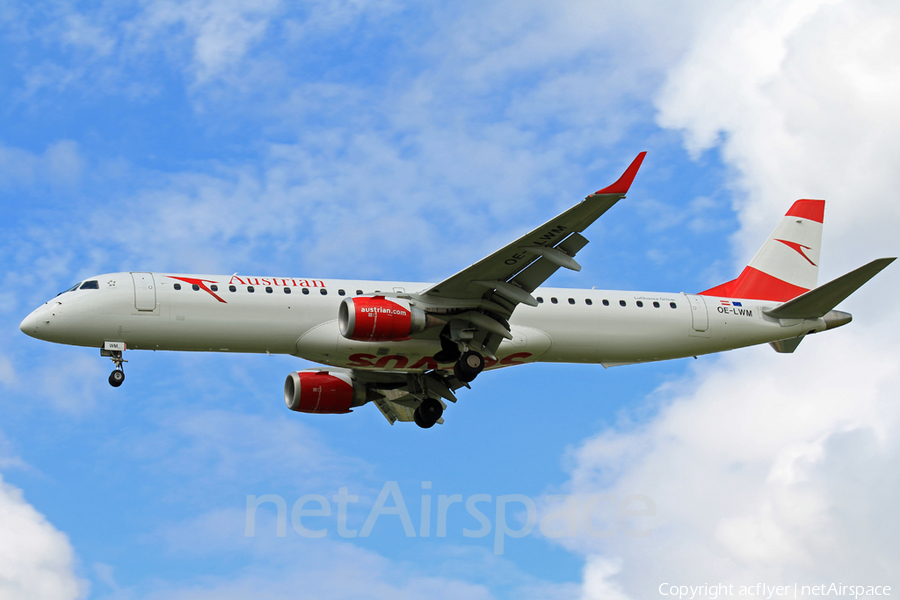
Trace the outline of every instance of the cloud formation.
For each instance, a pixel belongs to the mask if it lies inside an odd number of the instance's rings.
[[[38,304],[70,279],[107,270],[140,269],[230,272],[236,269],[316,270],[315,275],[396,277],[396,268],[429,279],[445,275],[507,242],[516,232],[591,189],[597,173],[618,173],[621,149],[646,149],[677,130],[695,157],[720,153],[729,168],[741,227],[734,238],[735,274],[796,197],[827,197],[823,280],[892,252],[900,207],[889,195],[897,186],[898,22],[890,3],[795,0],[661,6],[657,1],[599,6],[592,2],[460,3],[408,14],[390,2],[310,3],[292,11],[286,4],[156,0],[134,5],[130,14],[61,5],[48,26],[28,7],[0,9],[8,33],[20,44],[13,97],[50,122],[74,97],[99,111],[86,120],[101,132],[50,133],[49,142],[4,140],[0,153],[0,190],[53,209],[54,219],[27,219],[2,242],[6,280],[34,298],[0,296],[0,314]],[[703,361],[683,379],[653,393],[637,422],[600,432],[571,451],[572,493],[647,494],[658,507],[650,538],[565,542],[584,561],[584,598],[652,598],[663,577],[744,581],[843,576],[888,583],[897,557],[898,417],[894,399],[899,355],[889,334],[900,326],[889,299],[898,287],[890,269],[844,304],[858,319],[850,327],[807,339],[793,356],[777,355],[765,347]],[[151,418],[149,428],[109,443],[165,484],[190,480],[201,494],[288,479],[293,468],[283,449],[313,461],[303,476],[324,481],[335,471],[360,483],[359,466],[296,425],[246,414],[247,406],[212,410],[206,405]],[[103,366],[68,349],[45,353],[29,372],[20,353],[0,355],[0,383],[14,391],[52,367],[38,388],[65,418],[94,407]],[[372,566],[361,580],[378,596],[490,597],[485,587],[471,582],[474,560],[458,578],[423,574],[397,579],[391,560],[349,546],[329,548],[322,583],[351,580],[340,560]],[[277,572],[257,568],[202,584],[173,582],[150,597],[286,596],[307,582],[287,567]],[[31,556],[60,580],[61,597],[78,593],[67,542],[6,484],[0,491],[15,518],[48,540]],[[718,199],[703,197],[666,210],[653,199],[635,203],[651,239],[686,227],[695,233],[722,230]],[[164,527],[153,540],[188,545],[201,534],[211,547],[222,540],[205,531],[235,517],[213,505],[209,513]],[[650,248],[651,259],[687,271],[668,249]],[[571,586],[546,584],[546,597],[574,595]],[[196,375],[177,379],[203,402]],[[29,586],[40,582],[43,571],[24,569]],[[115,143],[97,149],[108,125]],[[400,11],[403,28],[381,20]],[[651,125],[653,98],[661,131]],[[172,143],[154,146],[154,134]]]
[[[583,540],[569,544],[587,556],[584,598],[602,597],[612,585],[633,599],[652,596],[661,582],[695,585],[716,581],[733,584],[847,582],[868,585],[897,585],[899,518],[888,507],[900,497],[897,391],[900,355],[891,333],[900,329],[900,317],[890,301],[900,290],[895,272],[886,271],[842,306],[856,313],[857,321],[846,329],[808,338],[793,355],[777,355],[764,346],[706,360],[681,382],[663,387],[646,400],[660,412],[640,427],[606,430],[574,449],[571,489],[578,493],[646,494],[656,501],[655,531],[647,540],[618,539],[602,544]],[[681,130],[692,153],[718,149],[732,169],[741,227],[735,237],[736,271],[752,255],[792,200],[801,197],[828,198],[823,249],[823,281],[879,256],[897,254],[894,231],[900,215],[889,191],[900,185],[895,166],[900,150],[896,137],[898,89],[895,71],[900,18],[888,3],[786,1],[710,7],[682,59],[668,71],[657,101],[660,125]]]
[[[86,583],[74,574],[74,553],[67,537],[52,525],[24,499],[21,490],[5,482],[0,477],[0,530],[3,534],[0,538],[0,596],[10,600],[72,600],[82,597]]]

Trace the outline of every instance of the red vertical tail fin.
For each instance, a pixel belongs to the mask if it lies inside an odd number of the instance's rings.
[[[765,300],[784,302],[816,287],[825,202],[821,200],[800,199],[793,204],[775,230],[738,278],[701,292],[702,295]]]

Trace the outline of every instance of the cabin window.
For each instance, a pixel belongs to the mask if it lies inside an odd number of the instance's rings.
[[[557,304],[558,302],[557,298],[553,297],[551,297],[551,303],[553,304]]]
[[[265,289],[266,292],[270,294],[274,292],[273,291],[272,287],[267,286]]]
[[[308,288],[304,288],[306,287],[302,288],[302,292],[304,295],[308,295],[310,293]]]
[[[247,291],[250,293],[254,293],[255,290],[253,286],[247,286]]]
[[[284,288],[283,289],[285,294],[290,294],[291,292],[291,288],[287,287],[286,287]]]
[[[99,285],[97,280],[91,280],[83,283],[80,287],[81,290],[92,289],[99,289]]]
[[[639,300],[640,301],[636,301],[636,304],[638,308],[643,307],[643,302]]]
[[[214,292],[217,292],[218,290],[218,286],[214,284],[210,286],[210,290]]]
[[[670,306],[672,309],[676,309],[677,307],[675,302],[670,302]]]
[[[605,306],[609,306],[610,304],[607,298],[602,300],[602,305]]]
[[[324,296],[325,295],[327,295],[327,289],[323,289],[325,288],[321,289],[320,290],[320,294]]]
[[[575,303],[575,302],[574,298],[570,298],[569,297],[568,302],[570,305],[574,305]]]
[[[361,290],[356,290],[356,295],[358,296],[363,294],[363,291]]]
[[[194,291],[198,291],[200,290],[200,286],[197,284],[192,284],[192,288]]]
[[[619,303],[620,306],[625,307],[626,305],[626,301],[622,300],[620,300]]]
[[[659,302],[655,301],[653,303],[653,307],[656,308],[660,308],[660,306]]]
[[[591,299],[590,298],[586,298],[585,300],[585,304],[590,306],[591,305],[593,304]]]
[[[538,303],[543,303],[544,301],[542,297],[537,297],[536,299]]]
[[[229,285],[229,291],[232,292],[236,292],[236,286],[232,285]]]
[[[343,296],[346,294],[345,290],[343,289],[339,289],[338,291],[338,295]]]
[[[176,290],[181,290],[181,285],[179,283],[175,283],[173,287]]]

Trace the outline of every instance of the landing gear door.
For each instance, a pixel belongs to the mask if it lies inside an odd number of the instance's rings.
[[[706,303],[702,295],[685,295],[689,301],[691,309],[693,331],[693,335],[697,335],[703,337],[709,337],[709,320]]]
[[[152,273],[146,272],[131,272],[133,280],[134,288],[135,308],[139,311],[155,311],[157,302],[155,281]]]

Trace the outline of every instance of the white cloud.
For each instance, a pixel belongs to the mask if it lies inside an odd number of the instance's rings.
[[[647,400],[660,411],[643,426],[604,431],[574,450],[571,489],[577,493],[645,494],[655,501],[652,536],[636,540],[622,535],[605,543],[582,538],[567,544],[589,557],[584,579],[585,597],[593,597],[617,586],[632,598],[657,596],[659,583],[698,585],[715,581],[733,584],[846,582],[869,585],[898,585],[900,519],[890,507],[899,496],[900,416],[896,391],[900,385],[900,356],[893,332],[900,330],[900,315],[891,299],[900,291],[895,267],[877,277],[840,307],[854,312],[857,321],[843,329],[808,338],[793,355],[777,355],[766,347],[736,351],[717,359],[705,359],[683,382],[660,389]],[[900,213],[892,191],[900,186],[895,166],[900,155],[896,106],[900,101],[896,61],[900,20],[892,3],[799,1],[710,5],[705,15],[699,11],[689,49],[670,71],[658,99],[660,124],[683,131],[687,147],[696,153],[716,147],[733,171],[741,228],[735,238],[737,264],[743,266],[794,199],[804,197],[827,198],[822,280],[829,279],[878,256],[895,255]]]
[[[621,561],[612,561],[596,554],[588,557],[583,571],[584,583],[581,600],[627,600],[628,596],[619,584],[609,580],[621,570]]]
[[[896,585],[900,550],[890,540],[900,527],[900,521],[890,507],[900,493],[896,468],[900,460],[900,446],[896,443],[900,414],[894,391],[900,383],[900,369],[886,344],[873,347],[868,335],[852,332],[833,337],[819,336],[805,341],[793,356],[777,355],[766,348],[736,352],[699,368],[696,374],[669,390],[660,391],[652,401],[664,403],[659,415],[642,427],[629,431],[606,431],[574,450],[571,489],[578,495],[602,492],[621,498],[634,493],[648,496],[655,502],[656,516],[644,519],[638,529],[653,528],[652,536],[633,539],[619,531],[615,539],[604,541],[581,537],[566,544],[588,555],[615,556],[622,560],[621,572],[599,576],[589,562],[585,584],[589,591],[595,581],[620,584],[631,597],[648,597],[663,582],[698,585],[712,580],[739,585],[761,581],[802,583],[836,577],[873,585]]]
[[[152,2],[115,34],[98,19],[68,18],[64,43],[92,52],[89,68],[42,63],[29,72],[32,89],[62,87],[120,67],[118,59],[138,63],[159,52],[187,76],[198,113],[210,97],[226,107],[262,81],[276,81],[272,102],[235,101],[236,110],[262,114],[283,143],[264,146],[270,155],[250,166],[206,164],[193,173],[138,173],[133,188],[116,200],[139,217],[111,217],[106,205],[78,218],[117,243],[122,267],[222,271],[223,262],[316,266],[322,274],[349,267],[378,275],[411,247],[442,275],[508,241],[510,224],[531,223],[530,206],[555,199],[583,178],[573,160],[616,142],[644,109],[633,98],[654,89],[661,69],[671,67],[658,102],[660,124],[681,130],[693,152],[718,146],[735,173],[742,227],[735,241],[739,264],[752,253],[795,197],[828,196],[823,278],[893,250],[900,205],[889,196],[897,186],[897,30],[892,4],[794,1],[720,5],[698,2],[676,9],[650,2],[598,9],[591,3],[505,3],[451,14],[421,52],[437,59],[420,72],[384,82],[295,81],[284,75],[285,54],[257,56],[254,51],[266,36],[285,32],[289,46],[314,37],[317,23],[336,28],[364,11],[365,4],[349,3],[278,28],[282,4]],[[644,540],[619,539],[603,546],[576,540],[570,547],[587,555],[584,597],[654,597],[659,578],[819,577],[837,573],[885,579],[884,565],[897,564],[897,521],[889,507],[898,494],[895,402],[897,351],[887,334],[900,326],[889,298],[897,288],[889,270],[847,302],[858,321],[844,329],[809,338],[793,356],[776,355],[766,348],[738,352],[699,370],[675,390],[663,390],[664,408],[646,427],[605,432],[573,452],[573,492],[645,493],[655,499],[659,516],[654,535]],[[187,416],[135,445],[183,448],[165,467],[189,477],[192,463],[208,469],[207,489],[259,462],[278,464],[279,443],[301,455],[321,450],[297,441],[296,429],[261,419],[212,412]],[[76,146],[62,144],[42,156],[12,149],[0,150],[0,185],[28,186],[48,173],[77,184],[86,169]],[[285,595],[305,581],[291,575],[247,574],[195,588],[158,592],[180,597]],[[482,589],[435,579],[392,585],[377,577],[364,580],[385,595],[451,592],[485,594]],[[45,384],[61,404],[77,396],[92,398],[93,388],[61,396],[72,379],[105,385],[95,358]],[[71,255],[45,259],[48,274],[69,270]],[[708,227],[698,200],[687,223],[698,230]],[[323,131],[309,127],[308,116],[327,115]],[[40,234],[42,244],[65,244],[65,237]]]
[[[296,488],[304,494],[313,489],[336,489],[366,470],[366,463],[361,460],[343,456],[325,445],[317,432],[289,414],[276,419],[219,410],[165,410],[158,431],[146,436],[124,438],[116,440],[128,452],[142,459],[151,460],[154,467],[172,478],[187,478],[195,484],[190,490],[171,489],[173,495],[191,495],[195,489],[211,495],[224,486],[232,486],[239,480],[242,492],[261,494],[274,492],[271,488],[260,490],[260,486],[277,485],[279,490]]]
[[[24,462],[15,452],[13,445],[3,431],[0,431],[0,469],[8,470],[9,469],[21,469],[26,470],[30,469],[30,465]]]
[[[116,43],[112,36],[107,33],[102,27],[90,22],[82,15],[72,14],[65,18],[61,23],[63,31],[61,37],[63,43],[77,48],[84,47],[101,56],[108,56],[113,50]]]
[[[684,130],[689,148],[698,151],[712,147],[722,132],[721,152],[740,175],[735,186],[749,197],[740,203],[742,228],[737,238],[739,257],[746,261],[773,227],[773,219],[799,197],[827,198],[825,258],[846,271],[874,254],[890,253],[895,225],[900,219],[900,207],[887,192],[897,186],[896,163],[900,155],[900,140],[891,133],[900,127],[900,117],[894,107],[900,95],[900,68],[892,58],[900,51],[896,10],[890,3],[869,2],[861,3],[793,0],[765,4],[741,3],[705,26],[683,61],[671,71],[658,101],[661,125]],[[866,230],[865,244],[860,244],[860,230]]]
[[[17,378],[15,370],[11,362],[7,356],[0,354],[0,383],[9,386],[15,383]]]
[[[72,140],[62,139],[48,145],[43,154],[38,154],[19,148],[0,145],[0,187],[17,188],[26,188],[37,184],[42,186],[48,184],[55,186],[73,187],[78,184],[82,176],[86,161],[81,152],[78,143]]]
[[[79,416],[95,409],[98,392],[101,385],[106,385],[107,366],[93,354],[67,352],[63,349],[55,350],[49,353],[53,358],[52,363],[48,361],[23,374],[22,380],[38,382],[30,387],[31,399],[44,406],[50,406],[71,416]],[[57,355],[64,358],[56,359]]]
[[[185,557],[248,556],[252,557],[240,571],[226,576],[205,576],[177,582],[148,581],[125,591],[109,577],[110,567],[102,568],[107,585],[130,598],[153,600],[160,598],[190,599],[263,597],[268,598],[472,598],[485,600],[506,595],[495,595],[492,590],[508,589],[508,596],[528,600],[575,600],[579,591],[575,585],[542,580],[518,569],[513,561],[492,554],[489,549],[453,545],[446,542],[434,543],[424,540],[415,560],[391,559],[351,542],[335,538],[333,530],[323,539],[304,539],[294,533],[289,522],[285,538],[275,538],[274,514],[261,509],[257,512],[255,537],[244,537],[245,513],[238,510],[215,510],[192,519],[166,527],[160,534],[164,539],[166,552],[176,557]]]
[[[254,569],[249,573],[227,580],[189,586],[169,587],[141,596],[142,600],[241,600],[252,597],[260,597],[274,600],[299,598],[304,599],[332,598],[336,600],[364,598],[391,600],[411,600],[423,598],[448,599],[465,598],[475,600],[487,600],[493,597],[485,587],[443,577],[405,576],[400,583],[393,583],[392,569],[386,564],[368,564],[373,560],[362,552],[351,551],[338,556],[328,556],[335,562],[319,565],[322,570],[308,570],[301,565],[282,570]],[[312,564],[320,563],[315,559]]]
[[[171,35],[173,29],[182,29],[192,47],[192,56],[189,68],[198,84],[206,83],[226,70],[239,64],[254,44],[263,38],[271,20],[280,10],[280,1],[268,0],[250,5],[241,2],[196,0],[185,3],[158,0],[149,4],[130,26],[139,40],[139,47],[149,49],[157,37]]]
[[[82,597],[86,590],[85,583],[76,577],[73,570],[73,553],[67,537],[56,529],[24,499],[20,490],[0,480],[0,530],[3,534],[0,538],[0,596],[9,600],[68,600]]]

